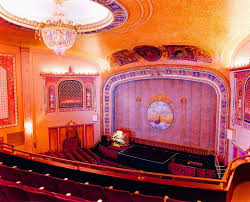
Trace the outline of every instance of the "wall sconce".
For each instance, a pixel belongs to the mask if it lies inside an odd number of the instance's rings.
[[[31,135],[33,132],[33,125],[32,121],[26,121],[24,124],[25,134],[27,134]]]

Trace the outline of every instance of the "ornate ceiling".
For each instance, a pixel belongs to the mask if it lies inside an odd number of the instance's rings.
[[[108,64],[107,57],[117,51],[124,49],[132,49],[136,46],[145,45],[161,46],[162,45],[189,45],[199,47],[205,50],[213,56],[214,60],[221,64],[218,68],[228,68],[236,64],[238,65],[249,61],[250,55],[245,53],[249,51],[250,47],[249,43],[250,23],[250,0],[174,0],[119,0],[118,2],[126,9],[128,16],[126,23],[121,26],[106,32],[88,34],[78,37],[74,46],[66,53],[81,55],[97,61],[104,66]],[[34,31],[24,29],[10,24],[3,20],[0,20],[0,43],[35,48],[46,48],[43,42],[35,39]],[[103,4],[112,2],[112,0],[97,0]],[[242,45],[244,50],[240,50]]]

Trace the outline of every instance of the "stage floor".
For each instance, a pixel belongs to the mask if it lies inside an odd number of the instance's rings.
[[[122,151],[118,153],[118,159],[119,163],[133,167],[138,169],[151,171],[158,172],[166,171],[168,162],[178,154],[177,152],[158,148],[151,147],[149,146],[136,145],[128,149]]]

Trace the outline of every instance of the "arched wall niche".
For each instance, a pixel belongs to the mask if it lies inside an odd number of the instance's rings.
[[[127,70],[120,71],[110,75],[106,78],[103,84],[102,91],[102,126],[103,134],[109,134],[113,132],[113,126],[114,116],[113,118],[114,98],[113,93],[117,86],[124,83],[132,81],[146,80],[151,79],[170,79],[192,81],[198,82],[210,85],[215,91],[217,96],[216,124],[215,144],[215,148],[213,148],[216,152],[226,156],[227,152],[226,130],[228,127],[229,103],[229,88],[228,83],[223,76],[216,72],[212,70],[203,68],[195,67],[181,66],[153,65],[151,66],[147,66],[139,67]]]

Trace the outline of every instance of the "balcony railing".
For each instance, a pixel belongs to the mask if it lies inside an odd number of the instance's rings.
[[[239,161],[246,163],[250,163],[250,155],[242,156],[234,159],[230,162],[222,179],[215,179],[195,177],[184,176],[169,174],[157,173],[149,172],[138,170],[133,170],[93,164],[76,161],[68,160],[60,158],[39,154],[31,153],[15,149],[14,145],[10,145],[5,143],[0,143],[0,148],[2,152],[14,155],[15,156],[24,158],[29,159],[43,163],[59,166],[86,172],[115,177],[131,180],[162,184],[168,185],[188,187],[203,189],[223,191],[227,189],[230,181],[230,177],[239,163]]]

